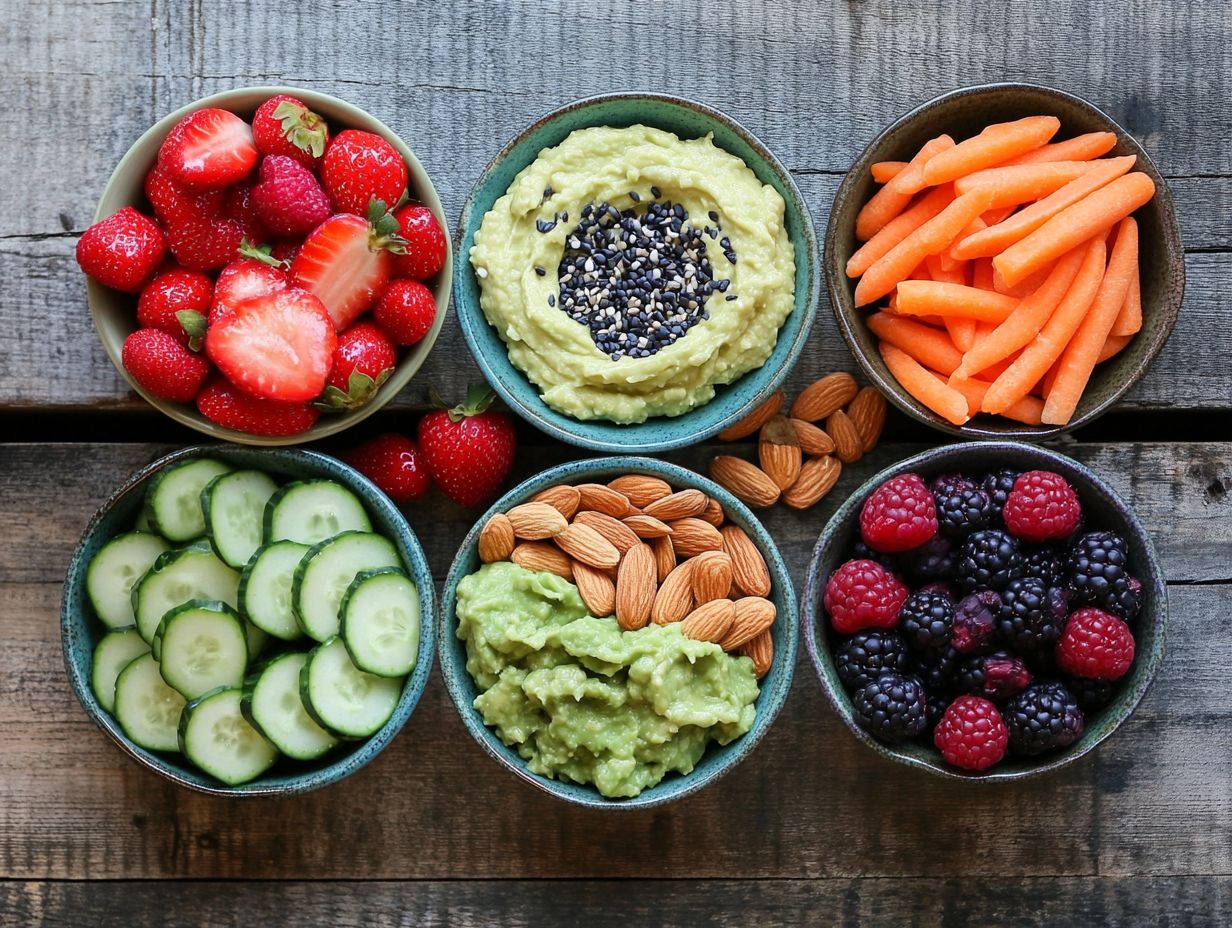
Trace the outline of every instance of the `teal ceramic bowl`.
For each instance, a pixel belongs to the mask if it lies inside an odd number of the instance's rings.
[[[72,556],[66,576],[61,609],[62,646],[70,685],[88,715],[131,759],[173,783],[210,795],[239,797],[295,795],[319,788],[347,777],[366,765],[389,744],[409,718],[427,683],[435,653],[434,582],[420,543],[397,508],[375,485],[343,462],[315,451],[294,449],[252,449],[226,445],[206,445],[186,448],[160,458],[130,477],[93,516]],[[90,560],[111,537],[131,528],[141,508],[146,483],[166,467],[182,460],[203,457],[217,458],[239,468],[257,468],[283,479],[329,478],[347,487],[363,501],[376,531],[393,541],[420,594],[422,623],[419,660],[407,679],[393,716],[376,734],[363,741],[344,741],[317,761],[293,761],[283,757],[264,775],[246,784],[230,787],[199,770],[180,755],[149,751],[131,743],[113,717],[100,706],[90,686],[92,653],[96,644],[107,631],[94,615],[85,592],[85,572]]]
[[[992,781],[1016,780],[1056,770],[1081,758],[1106,739],[1131,715],[1150,686],[1164,656],[1168,609],[1164,576],[1148,533],[1124,499],[1085,466],[1049,449],[1017,442],[1000,441],[957,444],[931,449],[885,469],[868,480],[841,505],[824,528],[809,565],[804,595],[803,620],[805,643],[827,700],[855,736],[883,757],[938,775],[959,780]],[[876,739],[855,723],[850,699],[837,675],[832,655],[840,637],[831,627],[821,601],[830,573],[850,557],[851,544],[859,537],[859,513],[868,495],[888,478],[908,472],[920,473],[926,480],[943,473],[964,472],[980,473],[1007,468],[1017,470],[1047,469],[1062,474],[1075,489],[1083,505],[1085,528],[1115,531],[1128,541],[1132,571],[1142,582],[1141,613],[1132,624],[1136,641],[1135,660],[1127,675],[1117,682],[1112,703],[1086,717],[1084,735],[1071,746],[1036,757],[1009,756],[984,772],[967,772],[945,763],[930,741],[891,746]]]
[[[485,752],[526,782],[558,798],[594,809],[634,809],[662,805],[693,793],[719,778],[752,752],[778,715],[790,687],[797,655],[798,619],[796,599],[790,576],[772,537],[746,507],[715,483],[677,465],[640,457],[610,457],[565,463],[549,469],[524,482],[502,497],[478,520],[461,545],[444,585],[438,633],[442,677],[467,729]],[[719,502],[726,511],[728,522],[744,528],[760,551],[772,575],[772,599],[778,611],[773,629],[774,659],[770,670],[760,683],[761,691],[756,702],[756,718],[751,730],[725,747],[711,744],[693,771],[687,775],[672,774],[634,798],[612,799],[604,797],[592,786],[551,779],[529,772],[526,762],[485,723],[473,704],[479,692],[466,669],[466,648],[457,636],[456,593],[458,582],[481,566],[476,545],[480,531],[494,513],[503,512],[553,485],[604,482],[629,473],[649,474],[665,480],[676,489],[697,488]]]
[[[807,340],[821,292],[816,240],[808,208],[789,173],[763,143],[727,115],[702,104],[662,94],[616,93],[575,101],[541,118],[504,147],[484,170],[464,206],[455,236],[454,303],[464,336],[486,378],[514,411],[552,437],[584,448],[617,453],[653,453],[688,445],[709,437],[748,414],[773,393],[789,373]],[[582,421],[553,410],[543,400],[538,389],[509,359],[503,342],[480,308],[478,282],[468,257],[483,217],[516,177],[543,150],[557,145],[575,130],[597,126],[627,127],[640,123],[690,139],[713,133],[715,145],[741,158],[764,184],[772,185],[785,200],[787,229],[793,246],[796,267],[794,308],[779,332],[775,348],[764,366],[717,390],[712,401],[677,417],[655,417],[637,425],[621,425],[601,420]]]

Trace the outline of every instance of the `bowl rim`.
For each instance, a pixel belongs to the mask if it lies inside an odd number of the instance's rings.
[[[713,783],[747,758],[772,726],[784,704],[792,683],[798,654],[800,617],[794,584],[774,538],[746,506],[721,487],[701,475],[677,464],[641,456],[629,455],[567,461],[534,474],[504,494],[474,524],[458,548],[446,579],[438,607],[437,643],[441,674],[452,702],[465,727],[484,752],[519,779],[560,800],[592,809],[626,811],[660,806],[692,794]],[[785,608],[778,613],[784,647],[775,653],[773,669],[760,682],[753,728],[731,744],[732,750],[719,766],[702,777],[696,769],[688,775],[671,775],[633,798],[604,798],[592,784],[576,784],[533,774],[480,718],[464,688],[463,678],[470,679],[464,663],[454,660],[455,645],[465,648],[456,636],[456,591],[459,580],[470,572],[468,563],[477,546],[479,532],[493,515],[503,511],[556,482],[574,483],[610,473],[642,473],[659,477],[678,487],[695,487],[717,499],[737,524],[745,528],[765,560]]]
[[[1076,105],[1107,124],[1107,130],[1117,135],[1119,142],[1126,142],[1157,185],[1152,202],[1158,208],[1162,231],[1161,248],[1180,257],[1173,268],[1179,286],[1174,299],[1162,301],[1159,312],[1167,324],[1156,344],[1148,349],[1136,374],[1117,386],[1102,402],[1061,426],[1030,426],[1019,424],[994,429],[969,423],[959,426],[949,423],[908,395],[893,377],[887,376],[866,356],[855,335],[858,327],[867,325],[854,307],[849,313],[844,304],[850,300],[847,274],[840,268],[836,245],[839,230],[837,212],[832,208],[828,217],[823,247],[823,269],[829,302],[839,331],[862,371],[899,410],[925,425],[962,439],[1039,441],[1054,438],[1087,425],[1111,409],[1146,374],[1169,339],[1183,303],[1185,284],[1184,251],[1174,199],[1167,179],[1138,139],[1102,108],[1077,94],[1047,85],[1024,81],[1002,81],[959,87],[937,95],[913,107],[880,131],[865,145],[843,177],[831,206],[849,197],[882,140],[938,107],[957,99],[1003,91],[1028,91]]]
[[[83,710],[122,752],[145,769],[177,785],[207,795],[241,799],[298,795],[329,786],[357,772],[383,751],[408,722],[422,696],[432,672],[436,652],[435,591],[431,571],[419,539],[399,509],[370,480],[344,462],[316,450],[301,448],[267,449],[216,443],[190,446],[174,450],[141,467],[112,492],[91,517],[70,555],[61,599],[60,616],[61,651],[70,687]],[[71,650],[72,643],[93,620],[72,601],[84,597],[84,569],[78,570],[89,542],[115,507],[135,493],[142,494],[149,479],[171,465],[190,459],[234,453],[287,456],[331,479],[338,479],[338,471],[371,494],[382,514],[402,530],[394,543],[409,554],[409,568],[419,592],[421,612],[420,651],[416,666],[407,677],[394,714],[375,734],[358,742],[351,752],[324,766],[301,774],[314,782],[263,785],[261,777],[239,786],[198,782],[181,775],[157,753],[136,746],[124,733],[116,720],[96,702],[88,676],[80,672]]]
[[[537,395],[537,402],[568,423],[568,427],[544,416],[539,409],[531,407],[510,390],[479,344],[478,330],[491,326],[479,305],[464,306],[462,276],[474,274],[467,255],[455,260],[455,311],[468,346],[485,378],[513,411],[548,436],[587,450],[628,454],[647,454],[679,449],[714,435],[750,414],[780,387],[797,362],[810,335],[823,290],[816,264],[821,253],[810,207],[788,169],[760,138],[727,113],[699,101],[663,92],[629,90],[600,93],[569,101],[537,118],[502,146],[478,175],[464,201],[454,235],[453,250],[458,256],[468,232],[477,195],[488,179],[523,140],[569,112],[614,101],[649,100],[690,110],[729,129],[754,150],[778,177],[798,208],[804,250],[811,262],[806,268],[807,292],[802,296],[796,292],[792,313],[802,313],[803,319],[789,346],[782,365],[771,371],[766,383],[736,409],[701,431],[680,427],[674,437],[643,440],[629,436],[620,440],[597,438],[587,433],[591,422],[556,413]],[[675,417],[658,416],[625,427],[626,432],[651,424],[688,423],[690,415],[707,407],[708,403]],[[761,367],[750,371],[724,387],[732,388],[767,369],[769,358]],[[509,365],[520,380],[537,393],[538,389],[510,360]]]
[[[1050,448],[1019,441],[972,441],[932,447],[881,469],[853,491],[828,520],[812,552],[806,574],[801,620],[805,646],[824,695],[831,708],[858,740],[885,758],[937,776],[961,782],[1007,782],[1036,777],[1072,764],[1093,751],[1130,718],[1153,683],[1165,654],[1169,615],[1166,582],[1151,536],[1124,498],[1085,465]],[[1078,488],[1079,492],[1094,495],[1125,514],[1125,522],[1142,541],[1146,560],[1137,574],[1145,587],[1150,585],[1157,608],[1149,623],[1154,631],[1153,648],[1135,659],[1144,659],[1122,709],[1123,715],[1110,728],[1087,740],[1085,733],[1080,741],[1027,770],[999,770],[996,766],[981,772],[964,771],[944,763],[939,756],[934,760],[925,760],[902,753],[897,746],[881,742],[854,723],[849,698],[838,682],[831,651],[819,635],[819,626],[825,619],[820,603],[826,579],[821,573],[824,551],[857,515],[868,495],[885,480],[923,465],[928,470],[945,469],[969,454],[1013,455],[1040,464],[1052,464],[1080,477],[1086,485]],[[1146,625],[1146,615],[1138,620]]]
[[[123,366],[119,347],[111,344],[104,336],[100,320],[99,302],[115,292],[90,278],[86,278],[87,305],[99,342],[125,383],[154,409],[212,440],[224,440],[256,447],[286,447],[327,438],[359,423],[391,401],[406,386],[427,360],[449,314],[453,281],[453,242],[446,234],[446,262],[429,288],[433,293],[437,310],[433,325],[421,341],[405,349],[407,353],[373,400],[357,409],[324,416],[305,431],[289,436],[258,436],[223,427],[204,419],[190,404],[177,403],[153,396],[134,380]],[[128,173],[150,168],[139,155],[139,149],[165,138],[175,123],[189,113],[212,106],[235,112],[236,102],[254,96],[294,95],[315,109],[322,106],[344,113],[349,121],[357,116],[371,123],[373,129],[398,150],[416,187],[415,199],[433,211],[444,230],[448,228],[448,215],[428,171],[406,142],[382,120],[361,107],[333,95],[307,88],[287,85],[259,85],[218,91],[185,104],[157,119],[130,144],[102,187],[93,215],[93,224],[107,217],[103,205]],[[356,127],[347,123],[338,130]]]

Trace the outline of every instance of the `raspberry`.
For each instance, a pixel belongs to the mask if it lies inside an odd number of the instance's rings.
[[[930,591],[916,591],[903,603],[899,615],[899,624],[903,635],[910,645],[922,651],[927,651],[943,647],[949,643],[955,613],[954,604],[950,597],[943,593]]]
[[[1002,518],[1004,505],[1020,473],[1009,469],[986,474],[979,485],[989,497],[991,504],[991,513],[994,521]]]
[[[1072,744],[1080,738],[1084,730],[1084,716],[1074,696],[1064,685],[1058,682],[1047,682],[1033,685],[1009,701],[1002,714],[1008,730],[1011,748],[1018,754],[1033,755]]]
[[[1001,651],[990,655],[970,657],[960,665],[956,679],[958,688],[962,691],[994,700],[1004,700],[1019,693],[1031,683],[1032,676],[1022,659],[1005,651]]]
[[[885,673],[904,673],[908,670],[910,659],[906,642],[898,632],[875,629],[858,633],[845,641],[835,652],[835,665],[840,680],[848,690],[862,688]]]
[[[993,520],[993,505],[987,493],[963,478],[934,481],[933,490],[940,532],[953,537],[963,537],[975,531],[989,527]]]
[[[897,577],[875,562],[867,560],[849,560],[832,574],[827,584],[824,596],[824,605],[836,630],[843,634],[851,634],[866,628],[892,628],[897,625],[900,608],[909,595],[909,590]]]
[[[855,692],[852,698],[853,714],[858,725],[881,740],[893,743],[904,741],[921,734],[927,725],[927,709],[925,689],[918,679],[898,674],[885,674]]]
[[[975,696],[961,696],[949,705],[934,732],[934,743],[948,763],[966,770],[984,770],[1001,760],[1006,753],[1009,737],[1007,726],[995,706],[986,699]]]
[[[1075,492],[1063,476],[1052,472],[1036,470],[1024,473],[1019,476],[1006,500],[1002,514],[1005,525],[1010,532],[1026,541],[1041,542],[1065,538],[1078,528],[1082,515],[1081,505]]]
[[[1002,605],[998,618],[998,630],[1001,637],[1009,646],[1020,652],[1044,652],[1051,649],[1060,636],[1067,614],[1067,595],[1063,589],[1050,588],[1039,578],[1029,577],[1011,581],[1002,595]]]
[[[901,552],[917,547],[937,535],[938,525],[934,500],[919,474],[907,473],[890,479],[877,488],[864,503],[860,518],[861,535],[866,544],[875,550],[885,552]]]
[[[972,533],[964,542],[956,564],[956,570],[960,585],[967,593],[987,589],[999,590],[1021,575],[1021,557],[1017,540],[1003,531],[990,529]]]
[[[1102,680],[1115,680],[1123,676],[1132,664],[1135,653],[1135,642],[1132,632],[1124,621],[1099,609],[1085,607],[1071,615],[1056,645],[1055,655],[1059,669],[1078,677]]]
[[[1128,551],[1126,543],[1122,537],[1108,530],[1084,533],[1071,547],[1068,558],[1069,586],[1074,606],[1094,606],[1129,620],[1136,616],[1140,606],[1141,584],[1127,573]]]
[[[959,653],[972,654],[992,649],[992,641],[996,631],[997,618],[1002,604],[1001,597],[994,591],[986,590],[965,596],[957,605],[951,633],[951,644]]]

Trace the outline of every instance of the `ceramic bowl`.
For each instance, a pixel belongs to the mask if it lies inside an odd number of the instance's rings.
[[[660,805],[694,793],[726,773],[753,750],[778,715],[791,684],[797,650],[798,618],[794,587],[773,538],[745,506],[713,482],[679,466],[641,457],[610,457],[563,463],[527,480],[502,497],[475,524],[460,547],[447,578],[443,592],[438,635],[442,676],[466,728],[486,752],[524,781],[560,799],[595,809],[633,809]],[[770,571],[777,616],[773,629],[774,659],[770,671],[760,682],[761,691],[756,703],[756,719],[751,730],[725,747],[711,744],[694,770],[687,775],[672,774],[635,798],[607,799],[591,786],[551,779],[529,772],[526,762],[485,724],[473,704],[479,693],[466,668],[466,645],[457,637],[456,592],[459,581],[481,567],[477,549],[478,533],[492,515],[525,501],[547,487],[564,483],[605,482],[627,473],[642,473],[659,477],[678,489],[697,488],[722,504],[730,522],[743,528],[757,545]]]
[[[1017,83],[999,83],[960,89],[937,97],[898,119],[867,146],[842,181],[832,208],[826,232],[823,263],[829,297],[838,326],[866,376],[901,410],[927,425],[965,438],[1014,438],[1038,440],[1064,433],[1090,422],[1118,401],[1145,373],[1168,338],[1181,306],[1184,287],[1184,259],[1171,191],[1156,166],[1138,140],[1098,107],[1076,96],[1047,87]],[[1119,140],[1109,156],[1137,155],[1135,170],[1146,172],[1157,186],[1153,200],[1134,214],[1139,224],[1143,329],[1115,358],[1097,366],[1070,423],[1064,426],[1029,426],[981,413],[962,426],[954,426],[911,397],[888,371],[878,352],[877,341],[865,323],[869,308],[855,309],[853,297],[856,280],[847,277],[844,266],[858,245],[854,233],[856,215],[875,190],[869,167],[880,160],[909,159],[925,141],[945,132],[960,140],[978,133],[985,125],[1040,114],[1058,116],[1062,124],[1057,140],[1092,131],[1113,131]]]
[[[1164,655],[1168,610],[1164,577],[1149,535],[1127,503],[1094,473],[1076,461],[1045,448],[1017,442],[996,441],[950,445],[929,450],[889,467],[869,479],[841,505],[827,524],[814,551],[807,574],[803,610],[804,640],[827,700],[856,737],[884,757],[938,775],[961,780],[998,781],[1022,779],[1067,766],[1108,738],[1132,713],[1151,684]],[[982,774],[964,771],[946,764],[931,744],[888,745],[874,738],[855,723],[850,698],[839,681],[832,653],[840,636],[832,630],[821,601],[829,574],[850,557],[851,544],[859,538],[859,513],[867,496],[888,478],[914,470],[926,479],[946,472],[983,472],[1006,468],[1017,470],[1046,469],[1062,474],[1078,492],[1088,528],[1114,530],[1128,541],[1131,565],[1142,584],[1142,608],[1133,626],[1136,640],[1136,657],[1128,674],[1117,683],[1116,697],[1108,706],[1087,716],[1084,734],[1077,742],[1063,749],[1032,758],[1011,755]]]
[[[258,436],[222,427],[203,417],[193,405],[172,402],[153,396],[136,383],[123,367],[121,355],[124,338],[136,329],[136,296],[115,291],[87,278],[87,298],[93,322],[107,355],[132,389],[157,409],[179,422],[215,439],[260,446],[282,446],[316,441],[339,432],[365,419],[401,391],[425,361],[442,327],[448,309],[452,277],[452,251],[448,251],[444,268],[429,285],[434,295],[437,309],[434,325],[421,342],[399,351],[400,359],[392,375],[369,403],[355,410],[323,416],[309,429],[293,436],[279,437]],[[282,92],[296,96],[328,121],[333,136],[347,127],[377,133],[395,147],[408,166],[411,195],[431,209],[444,229],[448,227],[443,208],[429,176],[408,145],[386,125],[357,106],[326,94],[296,87],[270,86],[230,90],[199,99],[163,117],[137,139],[117,165],[104,188],[94,215],[95,223],[130,204],[147,213],[151,212],[143,193],[143,179],[156,160],[159,147],[174,125],[186,114],[207,107],[227,109],[249,120],[260,103]]]
[[[804,346],[812,324],[820,290],[816,239],[808,209],[790,174],[760,140],[728,116],[703,104],[662,94],[616,93],[576,101],[545,115],[507,144],[485,169],[465,203],[455,238],[455,307],[465,338],[485,376],[515,412],[549,435],[580,447],[618,453],[653,453],[692,444],[713,435],[755,409],[782,383]],[[794,308],[780,330],[775,348],[765,364],[729,385],[719,387],[712,401],[677,417],[655,417],[637,425],[621,425],[601,420],[579,420],[554,410],[544,402],[537,387],[510,361],[501,337],[488,322],[480,306],[478,282],[467,257],[484,216],[520,172],[545,149],[556,146],[575,130],[598,126],[626,127],[637,124],[649,125],[691,140],[712,132],[715,145],[742,158],[762,182],[775,188],[786,203],[786,226],[793,245],[796,267]]]
[[[434,661],[434,581],[419,541],[395,505],[368,479],[338,460],[314,451],[298,449],[255,449],[224,445],[204,445],[182,449],[159,459],[137,472],[115,491],[92,518],[74,552],[67,571],[61,609],[62,644],[69,682],[87,714],[131,759],[173,783],[207,794],[237,797],[294,795],[323,787],[353,774],[381,752],[406,723],[424,690]],[[343,485],[362,499],[376,530],[394,542],[405,568],[420,592],[422,622],[419,660],[405,684],[393,716],[376,734],[363,741],[344,741],[317,761],[293,761],[283,757],[264,775],[246,784],[230,787],[199,770],[180,755],[149,751],[132,744],[113,717],[99,705],[90,685],[93,648],[107,631],[94,615],[85,592],[85,571],[92,557],[112,537],[131,528],[142,506],[146,483],[165,468],[184,459],[212,457],[241,468],[257,468],[284,479],[329,478]]]

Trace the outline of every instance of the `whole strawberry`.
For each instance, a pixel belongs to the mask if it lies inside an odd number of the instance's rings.
[[[400,277],[407,277],[422,281],[432,278],[443,269],[447,254],[447,237],[440,223],[429,208],[421,204],[408,204],[393,212],[400,225],[400,234],[406,241],[405,252],[394,259],[394,275]]]
[[[218,108],[205,108],[186,115],[173,127],[159,149],[158,164],[178,186],[191,190],[213,190],[223,188],[242,180],[255,166],[258,156],[250,126],[234,113]]]
[[[196,350],[204,333],[207,317],[214,294],[214,284],[207,275],[199,271],[177,268],[157,275],[142,291],[137,303],[137,319],[140,326],[160,329],[172,335],[181,343]]]
[[[392,208],[401,198],[407,187],[408,177],[407,167],[401,156],[391,144],[379,135],[361,130],[348,129],[343,131],[328,144],[321,168],[322,180],[336,210],[366,216],[372,199],[381,199],[387,208]]]
[[[369,402],[383,383],[388,379],[397,363],[397,353],[393,344],[381,329],[369,322],[360,322],[337,334],[337,346],[333,354],[332,367],[326,383],[323,399],[326,405],[333,408],[356,408]]]
[[[83,272],[100,283],[124,292],[137,293],[162,262],[165,252],[165,246],[162,232],[154,221],[131,207],[124,207],[114,214],[92,225],[83,233],[76,246],[76,259]]]
[[[288,403],[259,398],[246,394],[220,376],[207,384],[197,396],[197,409],[209,420],[221,426],[250,434],[274,437],[294,435],[307,430],[316,422],[321,413],[309,403]]]
[[[860,527],[863,540],[872,550],[885,553],[901,552],[918,547],[936,536],[939,527],[933,495],[920,476],[912,472],[891,478],[876,488],[863,505],[860,516]]]
[[[422,498],[431,487],[432,481],[422,452],[410,438],[396,433],[385,433],[361,444],[343,456],[343,460],[369,478],[395,503],[402,504]]]
[[[269,237],[269,230],[260,219],[253,196],[256,185],[256,178],[250,178],[223,191],[222,213],[225,218],[236,220],[245,230],[245,237],[252,242],[263,242]]]
[[[168,228],[168,248],[179,264],[189,269],[206,270],[220,268],[236,258],[240,247],[246,239],[247,231],[238,220],[220,216],[186,223]]]
[[[495,496],[513,464],[516,444],[515,431],[507,415],[489,409],[495,395],[484,384],[474,384],[469,390],[466,403],[448,410],[440,409],[427,414],[419,421],[418,440],[431,475],[446,496],[464,506],[480,505]]]
[[[292,157],[281,155],[269,155],[262,160],[260,168],[260,181],[253,190],[253,204],[263,226],[278,236],[295,237],[306,235],[329,217],[331,212],[330,200],[311,171]]]
[[[168,173],[155,164],[145,177],[143,186],[144,192],[151,205],[155,215],[168,229],[192,222],[197,222],[214,218],[222,212],[229,191],[218,190],[200,191],[190,191],[180,187],[173,181]]]
[[[373,311],[374,321],[397,345],[407,346],[415,344],[422,340],[431,329],[436,317],[436,303],[432,292],[423,284],[415,280],[398,279],[390,282],[379,297]]]
[[[263,155],[278,155],[291,157],[308,169],[314,169],[324,155],[329,137],[328,127],[323,117],[312,111],[298,98],[285,94],[279,94],[264,102],[256,111],[252,120],[252,128],[255,145]]]
[[[197,395],[209,372],[209,363],[200,355],[189,350],[174,337],[161,329],[141,328],[127,336],[122,346],[122,365],[135,381],[149,393],[160,398],[178,402],[191,402]]]

